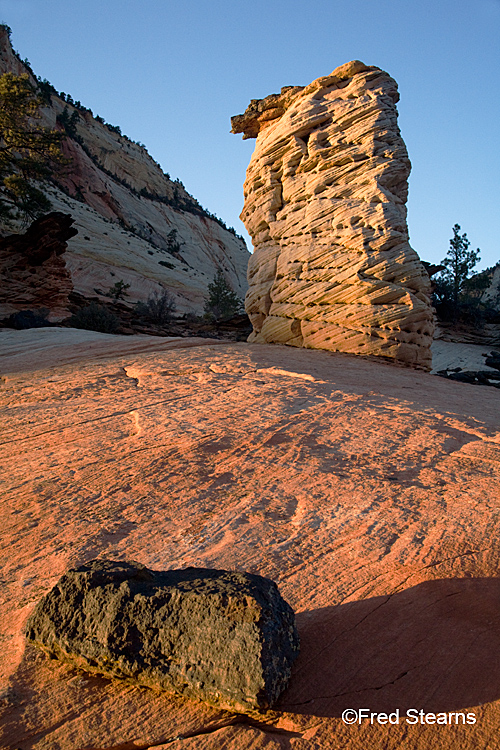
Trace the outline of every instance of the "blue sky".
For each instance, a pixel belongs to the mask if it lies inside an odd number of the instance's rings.
[[[500,166],[499,132],[500,114],[500,0],[349,0],[253,0],[249,2],[198,0],[0,0],[0,20],[11,26],[13,44],[23,58],[27,57],[36,73],[92,109],[134,140],[141,141],[172,178],[180,178],[188,190],[206,207],[245,235],[239,216],[243,204],[242,185],[255,141],[229,134],[231,115],[242,113],[251,99],[279,91],[283,85],[305,85],[353,58],[385,69],[398,81],[400,126],[412,163],[408,216],[411,244],[423,259],[438,263],[447,253],[454,223],[459,223],[475,247],[481,247],[481,269],[500,260],[499,232]]]

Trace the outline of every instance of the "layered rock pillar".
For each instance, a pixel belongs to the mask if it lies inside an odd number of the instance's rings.
[[[428,273],[409,243],[406,214],[410,162],[397,122],[398,85],[385,71],[353,60],[305,87],[288,87],[261,100],[252,100],[245,113],[232,118],[232,132],[257,140],[244,185],[245,202],[241,217],[251,235],[255,249],[248,267],[249,289],[246,298],[246,308],[254,329],[249,341],[278,343],[389,358],[411,366],[430,368],[433,321]]]

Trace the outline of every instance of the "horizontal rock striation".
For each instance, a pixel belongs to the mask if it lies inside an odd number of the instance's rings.
[[[77,569],[69,571],[38,605],[28,623],[26,633],[28,640],[53,655],[88,670],[133,681],[143,685],[200,699],[238,710],[269,707],[288,684],[292,664],[298,654],[299,646],[293,611],[282,598],[275,583],[258,575],[210,569],[188,568],[183,570],[153,571],[140,564],[95,560]]]
[[[247,173],[244,189],[245,202],[241,216],[253,240],[255,251],[249,263],[246,308],[254,328],[250,340],[386,357],[413,366],[430,367],[433,326],[429,277],[415,251],[409,246],[406,219],[407,181],[411,166],[398,126],[396,104],[399,97],[396,83],[385,71],[353,60],[305,87],[285,87],[281,93],[252,101],[245,113],[232,118],[233,131],[258,140]]]

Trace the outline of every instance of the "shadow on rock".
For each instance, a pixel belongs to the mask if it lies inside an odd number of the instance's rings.
[[[227,724],[234,714],[214,708],[204,703],[197,703],[160,691],[139,687],[117,679],[108,679],[76,669],[63,662],[50,659],[28,644],[22,659],[10,681],[9,688],[0,695],[0,747],[24,750],[39,748],[63,748],[67,750],[79,750],[95,748],[114,748],[118,750],[139,750],[172,742],[173,737],[196,732],[199,727]]]
[[[301,641],[301,653],[294,667],[290,686],[279,702],[279,710],[317,716],[339,717],[346,708],[368,708],[373,711],[390,713],[398,708],[403,712],[410,708],[436,713],[454,711],[496,700],[500,697],[500,578],[444,579],[425,582],[398,593],[298,614],[297,619]]]

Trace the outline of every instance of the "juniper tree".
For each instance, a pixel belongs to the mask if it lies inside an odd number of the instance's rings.
[[[50,202],[37,183],[51,176],[55,170],[67,161],[63,156],[60,148],[64,133],[40,126],[40,107],[44,105],[44,99],[29,80],[28,73],[17,76],[12,73],[5,73],[0,78],[0,219],[8,225],[13,219],[32,220],[50,209]]]
[[[126,284],[123,280],[120,280],[111,286],[106,295],[116,301],[123,300],[128,294],[127,289],[130,289],[130,284]]]
[[[438,308],[440,307],[445,313],[447,308],[451,313],[451,317],[457,318],[463,295],[467,288],[467,283],[470,274],[480,260],[480,249],[469,250],[470,243],[466,233],[460,235],[460,225],[455,224],[452,230],[454,235],[450,240],[450,248],[446,257],[441,261],[445,268],[436,279],[435,286],[435,294]]]

